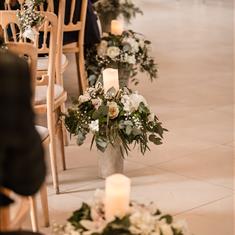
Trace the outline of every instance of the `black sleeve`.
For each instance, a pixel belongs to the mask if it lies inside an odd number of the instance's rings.
[[[40,138],[34,126],[34,115],[31,103],[31,90],[29,69],[26,61],[4,50],[0,50],[0,105],[1,109],[0,122],[0,185],[7,187],[19,194],[24,195],[31,195],[37,192],[45,178],[46,170],[43,151]]]

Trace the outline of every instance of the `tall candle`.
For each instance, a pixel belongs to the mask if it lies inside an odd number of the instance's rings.
[[[115,69],[108,68],[103,71],[103,84],[104,92],[106,93],[109,89],[113,87],[117,92],[119,89],[119,82],[118,71],[119,70]]]
[[[120,21],[116,20],[112,20],[111,23],[111,33],[115,35],[121,35],[123,31],[123,25]]]
[[[126,215],[129,211],[130,197],[131,183],[130,179],[125,176],[121,174],[115,174],[106,178],[105,199],[105,212],[106,218],[107,220],[111,220],[115,218],[116,217],[122,217]]]

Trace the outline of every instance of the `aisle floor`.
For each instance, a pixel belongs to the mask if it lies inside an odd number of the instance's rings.
[[[186,219],[191,230],[196,235],[233,235],[233,200],[234,196],[233,183],[233,172],[234,164],[233,149],[234,145],[233,134],[233,69],[232,58],[233,54],[232,27],[232,1],[206,0],[135,0],[146,14],[138,17],[129,27],[143,34],[153,42],[152,51],[158,62],[159,72],[158,80],[153,83],[148,82],[144,74],[140,76],[141,84],[137,87],[133,87],[146,97],[149,103],[169,131],[165,136],[164,144],[158,147],[152,146],[152,151],[143,156],[136,150],[131,152],[125,163],[125,174],[132,179],[132,198],[144,202],[154,201],[162,211],[172,213],[179,219]],[[97,177],[97,165],[96,150],[89,151],[89,141],[82,147],[77,146],[73,140],[66,149],[68,170],[59,173],[61,194],[56,196],[53,190],[50,177],[48,181],[48,189],[51,221],[64,222],[72,212],[79,207],[82,201],[90,201],[96,188],[104,188],[104,181]],[[73,57],[69,57],[72,62],[65,74],[65,86],[71,96],[76,96],[76,71]],[[48,233],[49,229],[41,230]]]

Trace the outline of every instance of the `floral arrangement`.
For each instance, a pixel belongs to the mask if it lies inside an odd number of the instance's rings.
[[[42,23],[44,19],[44,18],[40,13],[39,11],[36,11],[37,7],[46,0],[26,0],[24,4],[22,9],[17,11],[19,12],[17,14],[19,21],[20,25],[20,29],[23,31],[22,36],[25,38],[27,38],[33,41],[35,41],[36,36],[38,33],[39,32],[35,29]]]
[[[137,16],[135,15],[138,14],[143,14],[143,12],[137,7],[136,7],[132,1],[133,0],[97,0],[99,1],[95,2],[94,7],[99,16],[105,16],[110,15],[115,16],[115,18],[120,15],[122,15],[127,22],[130,22],[130,19]]]
[[[91,205],[83,203],[80,209],[74,212],[65,225],[60,225],[54,224],[53,229],[53,235],[189,235],[187,224],[183,221],[177,221],[175,222],[172,216],[168,214],[162,214],[160,210],[152,203],[148,205],[140,204],[135,202],[131,202],[130,209],[130,213],[125,216],[121,218],[117,217],[111,221],[107,221],[105,217],[104,208],[104,195],[103,191],[97,190],[92,204]]]
[[[166,131],[162,126],[155,114],[151,112],[145,98],[141,95],[126,88],[121,89],[116,93],[113,87],[105,94],[102,86],[99,82],[95,88],[89,88],[83,95],[79,96],[78,101],[75,101],[73,107],[69,108],[67,114],[64,114],[64,120],[67,130],[73,135],[77,136],[77,141],[78,145],[82,145],[88,133],[93,133],[93,139],[91,145],[91,149],[94,142],[96,143],[96,147],[101,151],[104,152],[109,144],[114,145],[118,142],[120,142],[120,149],[123,156],[129,152],[131,144],[139,145],[142,154],[151,149],[148,146],[149,141],[157,145],[162,144],[163,132]]]
[[[144,39],[144,37],[130,30],[124,32],[120,35],[114,35],[110,33],[108,34],[104,33],[104,34],[101,40],[101,43],[87,50],[86,61],[86,66],[88,73],[88,78],[91,85],[93,85],[99,78],[102,70],[109,67],[119,69],[119,72],[123,71],[127,71],[129,73],[128,76],[131,77],[133,82],[137,85],[138,81],[135,76],[138,74],[138,71],[142,72],[146,72],[152,81],[157,77],[157,66],[154,60],[150,55],[150,48],[151,42]]]

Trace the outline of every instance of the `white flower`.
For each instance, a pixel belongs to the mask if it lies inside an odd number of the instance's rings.
[[[181,221],[177,221],[172,224],[173,227],[178,231],[183,231],[181,232],[185,235],[189,234],[189,231],[188,226],[185,220],[179,220]]]
[[[146,47],[145,46],[145,43],[143,39],[142,38],[139,42],[139,46],[142,48]]]
[[[122,103],[124,107],[124,111],[129,112],[135,111],[133,109],[132,111],[131,101],[130,100],[130,96],[128,95],[123,95],[121,99],[121,103]]]
[[[132,108],[133,106],[135,110],[138,110],[140,103],[144,103],[145,106],[147,106],[147,102],[143,96],[136,93],[134,93],[130,95],[130,101],[131,99]]]
[[[99,120],[94,120],[96,121],[91,121],[91,123],[89,125],[90,130],[93,132],[98,132],[99,130]]]
[[[36,37],[36,36],[38,33],[36,30],[30,27],[27,27],[23,33],[22,37],[23,36],[25,38],[27,38],[31,40],[31,41],[35,41]]]
[[[127,63],[132,64],[136,64],[136,60],[135,55],[130,55],[132,56],[128,56],[127,59]]]
[[[166,224],[162,224],[161,226],[160,224],[160,229],[163,235],[174,235],[170,225]]]
[[[120,56],[120,49],[118,47],[112,46],[110,47],[108,47],[107,51],[107,55],[112,59],[116,58],[119,54]]]
[[[145,106],[147,106],[147,103],[144,97],[143,96],[136,93],[134,93],[130,95],[123,95],[122,100],[121,98],[121,102],[124,106],[124,111],[129,112],[133,112],[137,110],[138,110],[140,103],[144,103]]]
[[[97,48],[97,52],[99,56],[105,56],[107,52],[107,47],[108,49],[107,45],[108,47],[108,42],[104,40],[102,40]]]
[[[132,224],[131,229],[130,227],[132,233],[135,233],[143,235],[151,235],[155,228],[155,224],[156,222],[154,217],[147,211],[141,211],[141,210],[134,213],[130,216],[131,226]]]
[[[119,112],[119,108],[116,102],[112,101],[113,102],[109,102],[108,105],[109,111],[109,115],[110,119],[114,119],[118,116]]]
[[[134,38],[130,37],[127,37],[123,39],[123,44],[127,43],[128,44],[130,45],[133,52],[138,52],[139,50],[139,44]]]
[[[90,93],[86,93],[83,95],[79,96],[79,100],[78,98],[79,102],[79,103],[83,103],[89,101],[91,98],[89,94]]]
[[[102,102],[102,101],[99,97],[95,99],[92,99],[91,101],[96,110],[101,106]]]
[[[150,122],[154,122],[155,118],[155,114],[154,113],[150,113],[148,117],[148,121]]]
[[[83,220],[80,223],[84,228],[88,230],[89,231],[83,232],[83,235],[90,235],[96,233],[102,233],[107,224],[104,220],[97,221]]]

